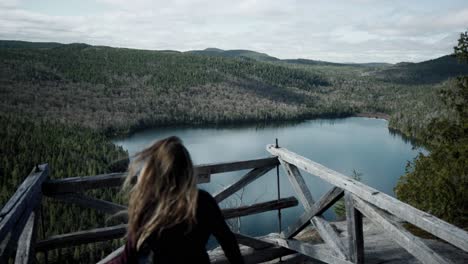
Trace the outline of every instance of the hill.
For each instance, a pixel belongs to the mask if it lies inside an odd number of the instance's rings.
[[[468,64],[464,63],[460,63],[454,55],[447,55],[442,57],[418,63],[414,63],[402,62],[390,67],[388,67],[374,73],[374,74],[378,79],[389,82],[410,84],[433,83],[438,83],[447,79],[468,73]]]
[[[443,114],[435,97],[436,91],[448,85],[443,82],[460,72],[451,67],[444,69],[437,68],[454,64],[451,57],[444,58],[448,63],[439,63],[440,59],[428,62],[390,66],[370,67],[357,64],[341,64],[309,60],[263,61],[245,57],[240,54],[263,56],[269,55],[243,50],[227,51],[211,48],[203,53],[226,54],[222,56],[210,56],[200,55],[194,52],[156,51],[106,47],[83,44],[33,43],[16,41],[0,41],[0,83],[4,100],[0,101],[0,113],[5,113],[75,124],[104,131],[110,134],[121,134],[148,127],[184,124],[189,125],[266,122],[285,120],[299,120],[316,117],[337,117],[365,113],[382,113],[390,115],[391,126],[414,136],[435,116]],[[420,77],[416,79],[394,81],[396,71],[405,73],[405,67],[432,80],[431,73],[442,72],[437,79],[441,83],[436,85]],[[407,122],[406,118],[410,112],[417,113],[419,122]]]
[[[268,55],[268,54],[258,52],[249,50],[225,50],[214,48],[206,48],[208,49],[200,50],[196,50],[188,51],[188,53],[211,56],[218,56],[232,58],[244,58],[253,59],[259,61],[268,61],[270,62],[279,61],[279,59]]]
[[[28,116],[75,123],[97,129],[103,129],[111,133],[150,126],[182,124],[212,124],[292,119],[321,114],[342,113],[347,110],[323,109],[312,94],[320,87],[326,87],[330,85],[327,79],[319,74],[297,69],[250,60],[220,57],[200,56],[188,53],[181,53],[128,49],[94,46],[83,44],[68,44],[46,49],[13,47],[0,48],[0,82],[4,99],[0,104],[0,112],[9,113],[22,113]]]

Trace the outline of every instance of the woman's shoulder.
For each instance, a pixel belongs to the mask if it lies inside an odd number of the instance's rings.
[[[202,204],[217,204],[216,201],[210,193],[204,190],[200,189],[198,189],[198,202]]]
[[[202,189],[198,189],[198,194],[199,198],[206,199],[214,199],[212,195],[208,192]]]

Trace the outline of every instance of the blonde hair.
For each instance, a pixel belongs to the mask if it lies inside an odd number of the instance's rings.
[[[197,181],[193,171],[193,165],[189,153],[178,137],[170,137],[165,139],[158,141],[149,147],[136,154],[129,167],[129,172],[124,184],[124,189],[130,190],[129,195],[128,218],[129,216],[127,235],[129,239],[133,239],[137,250],[139,250],[144,241],[154,232],[158,237],[163,230],[184,222],[188,224],[189,229],[196,223],[196,209],[198,193],[196,185]],[[136,182],[132,187],[135,176],[140,168],[141,169]]]

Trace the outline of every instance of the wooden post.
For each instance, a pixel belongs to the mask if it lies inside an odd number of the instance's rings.
[[[348,233],[349,245],[349,252],[350,260],[354,263],[364,263],[364,242],[363,237],[362,214],[358,210],[354,208],[354,202],[353,204],[352,194],[346,191],[345,196],[346,216]]]
[[[33,263],[35,259],[35,246],[37,226],[37,210],[32,212],[29,217],[25,226],[20,236],[18,243],[18,248],[16,254],[15,260],[15,264],[18,263],[26,264]]]

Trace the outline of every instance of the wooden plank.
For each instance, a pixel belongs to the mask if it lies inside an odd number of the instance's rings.
[[[296,222],[290,226],[283,232],[283,236],[287,238],[291,238],[298,234],[302,230],[308,225],[310,220],[315,216],[321,214],[333,205],[337,201],[343,196],[343,190],[337,187],[333,187],[318,200],[315,204],[314,208],[304,212]]]
[[[288,176],[290,182],[303,205],[306,211],[315,209],[314,200],[312,195],[304,180],[299,170],[296,166],[279,159]],[[347,258],[347,250],[335,231],[327,221],[320,216],[315,216],[310,220],[316,228],[319,234],[326,244],[328,244],[333,251],[336,255],[338,257],[345,259]]]
[[[99,264],[106,264],[113,259],[119,256],[124,251],[125,245],[123,245],[111,253],[103,259],[96,263]]]
[[[461,229],[431,215],[415,208],[360,182],[328,168],[324,166],[283,148],[275,148],[274,145],[268,145],[267,150],[272,154],[291,164],[295,165],[299,168],[304,170],[324,180],[333,185],[343,189],[372,204],[387,211],[396,216],[438,237],[467,252],[468,252],[468,232]]]
[[[55,194],[50,197],[60,200],[64,202],[76,204],[83,207],[87,208],[91,208],[108,214],[114,214],[123,211],[127,209],[127,207],[122,205],[103,200],[90,197],[82,194],[76,193],[69,193],[65,194]]]
[[[262,249],[257,250],[252,248],[246,248],[244,247],[240,249],[245,263],[248,264],[264,263],[278,258],[297,253],[293,251],[280,246],[274,245],[274,246]],[[230,263],[225,256],[224,253],[221,249],[209,251],[210,263],[217,264],[228,264]]]
[[[74,192],[81,192],[87,190],[101,188],[120,187],[125,179],[127,173],[123,172],[119,173],[114,173],[91,176],[74,177],[63,179],[50,180],[43,184],[43,193],[46,195]],[[275,166],[279,163],[277,157],[268,157],[268,158],[240,161],[200,165],[194,166],[194,171],[199,179],[198,183],[204,183],[209,182],[210,176],[212,174],[222,173],[226,172],[270,166]]]
[[[234,233],[235,236],[239,244],[241,244],[252,248],[257,250],[266,248],[274,246],[274,245],[258,238],[249,236],[242,234],[238,233]]]
[[[14,225],[13,229],[8,233],[7,238],[3,240],[2,247],[0,250],[0,255],[3,260],[7,259],[14,256],[18,246],[18,242],[24,228],[28,220],[33,209],[37,207],[41,201],[41,199],[38,199],[28,204],[28,208],[24,210],[18,221]]]
[[[20,186],[12,197],[0,212],[0,241],[3,241],[8,232],[10,232],[12,228],[22,215],[24,210],[28,210],[29,212],[33,210],[29,205],[34,201],[40,200],[40,196],[41,186],[42,182],[48,177],[49,170],[47,164],[38,165],[39,171],[36,172],[35,169],[25,180]]]
[[[244,216],[248,215],[255,214],[278,209],[293,207],[298,205],[298,200],[294,197],[290,197],[286,198],[281,198],[283,199],[259,203],[248,206],[243,206],[235,208],[229,209],[222,209],[223,216],[227,219]]]
[[[299,200],[303,205],[306,211],[313,208],[315,203],[313,197],[302,176],[300,172],[296,166],[283,161],[283,160],[279,159],[279,160],[283,167],[294,190],[298,196]]]
[[[32,212],[29,217],[27,222],[19,238],[17,253],[16,251],[15,263],[20,263],[27,264],[35,262],[35,244],[37,228],[37,214],[34,212]]]
[[[43,194],[49,196],[55,194],[76,192],[80,192],[88,190],[93,189],[108,187],[117,187],[121,186],[126,177],[127,173],[111,173],[109,174],[104,174],[92,176],[74,177],[69,178],[61,179],[50,180],[44,183],[43,188]]]
[[[312,222],[316,228],[322,239],[330,248],[337,258],[338,257],[344,259],[350,259],[348,252],[348,250],[345,246],[340,238],[329,222],[328,222],[321,216],[317,216],[312,218]]]
[[[250,183],[262,176],[269,171],[275,167],[273,166],[268,166],[266,167],[256,168],[252,170],[245,175],[240,179],[232,184],[227,186],[222,190],[216,194],[214,195],[214,199],[219,203],[231,195],[243,188]]]
[[[100,228],[64,234],[52,236],[46,239],[36,242],[36,251],[46,251],[53,249],[62,248],[84,244],[110,240],[119,238],[123,237],[126,233],[127,224],[123,224],[115,226]]]
[[[81,231],[53,236],[38,242],[36,245],[36,250],[42,251],[60,248],[83,244],[109,240],[123,237],[126,232],[126,224],[122,224],[114,226]],[[254,214],[277,209],[280,208],[286,208],[298,205],[297,199],[293,197],[290,197],[268,202],[260,203],[249,206],[244,206],[236,208],[227,209],[223,209],[222,212],[225,218],[231,218]]]
[[[351,193],[345,191],[345,198],[346,216],[348,235],[349,248],[349,252],[350,260],[354,263],[364,263],[364,245],[363,232],[362,215],[359,211],[355,209]]]
[[[195,166],[196,173],[201,174],[213,174],[222,173],[241,170],[257,168],[271,166],[275,166],[279,164],[277,157],[268,157],[266,158],[257,159],[242,161],[226,162],[222,163],[208,164],[204,164]]]
[[[349,264],[351,264],[351,262],[335,256],[329,248],[323,245],[313,245],[293,239],[284,239],[279,237],[274,239],[279,245],[288,249],[295,251],[312,258],[326,263]]]
[[[380,226],[386,233],[393,240],[423,263],[435,263],[439,264],[444,263],[451,263],[439,255],[430,248],[420,239],[414,236],[397,222],[392,219],[387,213],[358,198],[353,197],[354,206],[365,215],[373,222]]]

